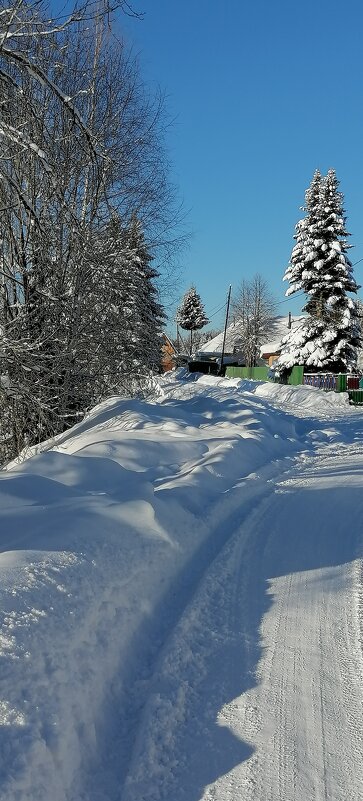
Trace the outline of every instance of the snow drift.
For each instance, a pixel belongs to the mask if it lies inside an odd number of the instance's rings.
[[[2,801],[67,801],[116,799],[131,756],[133,723],[145,693],[150,672],[168,631],[179,619],[204,568],[225,545],[233,529],[233,515],[254,507],[267,490],[269,480],[283,471],[299,450],[314,448],[315,412],[331,417],[353,413],[338,396],[305,389],[195,376],[186,379],[182,371],[160,379],[159,394],[147,401],[111,399],[97,407],[82,423],[57,438],[52,450],[40,448],[34,457],[0,472],[1,665],[0,790]],[[300,416],[290,414],[298,407]]]

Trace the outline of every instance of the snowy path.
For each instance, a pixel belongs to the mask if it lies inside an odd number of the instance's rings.
[[[305,801],[310,798],[319,801],[356,801],[363,798],[363,674],[359,624],[361,563],[358,558],[363,514],[362,480],[363,468],[362,446],[327,446],[323,455],[300,458],[296,467],[248,517],[207,572],[200,587],[174,631],[154,675],[122,801],[154,801],[158,799],[222,801]]]
[[[108,730],[100,762],[96,762],[96,771],[91,773],[82,795],[82,800],[95,801],[99,798],[104,799],[105,773],[110,775],[109,797],[119,799],[119,793],[114,791],[115,782],[120,788],[127,779],[128,769],[133,753],[138,746],[140,724],[142,730],[143,711],[154,698],[155,686],[160,680],[159,671],[163,671],[164,652],[188,609],[191,601],[206,578],[215,562],[219,564],[218,557],[239,528],[241,523],[262,500],[269,497],[273,491],[271,476],[281,475],[281,459],[262,468],[257,475],[247,476],[242,485],[231,489],[225,498],[217,503],[212,513],[204,522],[208,530],[208,536],[173,582],[171,587],[161,598],[151,617],[145,621],[134,639],[129,664],[122,666],[123,682],[117,704],[122,710],[121,718],[116,712],[111,743]],[[151,793],[155,793],[155,798],[159,798],[159,776],[151,780],[149,772],[145,781]],[[170,704],[177,713],[178,700],[171,695],[166,697],[167,711],[166,731],[169,726]],[[143,797],[138,789],[130,795],[135,800]],[[159,751],[160,763],[156,768],[158,773],[165,757]],[[169,670],[166,682],[173,681],[172,674]],[[103,766],[99,775],[99,764]],[[175,680],[179,684],[179,674]],[[179,725],[176,717],[174,724]],[[110,726],[110,717],[106,724]]]
[[[5,801],[182,801],[363,801],[361,616],[361,534],[363,514],[363,410],[351,410],[342,398],[313,390],[202,377],[192,380],[161,378],[160,395],[148,401],[112,399],[99,406],[81,423],[35,457],[0,473],[0,799]]]

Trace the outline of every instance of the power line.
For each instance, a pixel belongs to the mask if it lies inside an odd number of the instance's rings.
[[[208,315],[213,313],[216,309],[218,312],[219,308],[218,304],[216,305],[215,306],[211,308],[209,312],[206,312]]]
[[[291,302],[291,297],[289,297],[284,300],[277,303],[277,305],[282,305],[280,304]],[[294,299],[295,299],[304,295],[304,293],[302,292],[297,295],[296,294]]]
[[[214,317],[224,309],[226,308],[227,303],[224,303],[221,307],[216,310],[213,315],[208,313],[209,320],[210,319]]]

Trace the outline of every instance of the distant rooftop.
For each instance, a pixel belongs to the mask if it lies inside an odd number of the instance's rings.
[[[270,334],[271,339],[261,348],[261,352],[268,352],[272,353],[279,349],[281,341],[288,331],[289,321],[289,315],[285,316],[277,316],[274,320]],[[239,320],[235,320],[227,328],[225,348],[226,353],[232,353],[235,346],[239,346],[239,342],[241,335]],[[199,352],[214,353],[222,353],[223,339],[224,332],[223,331],[199,348]],[[291,316],[291,327],[295,327],[299,326],[304,318],[304,314],[297,316]]]
[[[275,353],[280,350],[282,339],[285,337],[289,330],[289,316],[280,316],[275,318],[273,330],[271,332],[271,339],[265,343],[263,345],[260,350],[261,356],[264,354]],[[297,316],[291,316],[291,329],[299,328],[305,318],[305,315],[301,315]]]

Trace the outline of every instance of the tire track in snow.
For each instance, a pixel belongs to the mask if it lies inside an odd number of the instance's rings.
[[[354,453],[356,463],[350,474],[348,460],[344,471],[334,480],[334,465],[342,456],[341,449],[328,447],[328,456],[309,459],[308,471],[312,478],[307,480],[305,467],[300,489],[300,512],[311,529],[310,533],[300,531],[311,554],[311,565],[302,558],[301,570],[296,572],[296,560],[289,558],[295,571],[284,576],[285,569],[270,571],[274,602],[262,624],[264,654],[259,667],[259,684],[258,703],[265,711],[267,723],[265,730],[256,735],[257,758],[250,760],[250,771],[255,781],[252,799],[256,801],[285,801],[292,798],[337,801],[362,801],[362,742],[356,734],[362,725],[362,662],[358,641],[359,619],[349,608],[357,593],[356,560],[353,538],[347,530],[347,512],[354,507],[359,520],[359,507],[352,506],[353,485],[344,505],[342,493],[336,508],[336,517],[326,516],[333,524],[330,533],[324,526],[324,514],[327,510],[324,493],[339,493],[339,484],[346,491],[352,483],[362,483],[359,477],[363,467],[362,447]],[[289,753],[291,741],[298,757],[297,776],[291,765],[282,784],[279,776],[287,767],[284,754]],[[315,513],[321,507],[315,521],[305,500],[311,503]],[[282,691],[279,696],[273,688],[280,677]],[[294,654],[293,667],[289,668],[289,650]],[[275,535],[276,547],[284,538]],[[276,742],[280,742],[280,756],[277,757]],[[314,497],[321,485],[318,503]],[[294,482],[289,481],[286,485],[289,492]],[[285,625],[281,625],[281,614],[285,615]],[[294,544],[298,550],[299,544],[293,536]],[[360,531],[357,527],[358,541],[359,547]],[[269,727],[275,734],[269,737]],[[295,499],[299,490],[296,485]],[[278,773],[278,782],[273,780]]]
[[[304,460],[278,488],[273,498],[261,498],[259,508],[250,514],[199,579],[196,590],[154,664],[154,676],[140,724],[130,772],[122,797],[122,801],[175,801],[204,799],[208,801],[307,801],[361,801],[363,781],[361,745],[363,670],[358,635],[358,621],[349,607],[356,594],[357,567],[354,536],[346,531],[346,521],[359,471],[349,475],[349,462],[337,473],[337,459],[342,460],[342,448],[328,446],[326,455]],[[213,770],[204,768],[193,755],[193,747],[198,748],[201,762],[210,755],[215,759],[224,747],[226,759],[211,782]],[[295,532],[285,527],[296,503],[300,519]],[[333,515],[324,517],[328,503],[334,506],[334,538],[328,528]],[[353,456],[363,469],[362,450],[357,449]],[[240,761],[232,764],[238,753],[232,738],[240,743]],[[219,741],[214,735],[222,725],[226,734]],[[233,654],[239,658],[238,667],[232,664]],[[209,701],[212,715],[205,707]]]
[[[235,528],[228,541],[205,571],[195,593],[162,650],[154,669],[155,673],[144,713],[142,717],[130,772],[121,801],[150,801],[185,798],[189,801],[199,798],[202,783],[197,779],[197,787],[188,786],[181,789],[179,760],[174,774],[172,753],[190,749],[188,732],[184,738],[187,742],[180,743],[178,733],[170,735],[170,727],[181,728],[183,740],[183,727],[187,729],[189,717],[203,717],[204,713],[200,699],[200,689],[190,682],[191,662],[197,661],[201,675],[211,673],[210,681],[216,681],[216,671],[207,664],[219,659],[214,652],[214,644],[223,641],[223,646],[230,658],[237,649],[243,668],[237,677],[232,664],[228,666],[225,692],[213,685],[212,695],[218,693],[221,707],[229,700],[232,686],[245,689],[255,684],[254,670],[256,662],[256,650],[259,650],[257,631],[262,609],[266,604],[263,590],[257,611],[250,608],[251,597],[254,601],[253,585],[258,574],[257,566],[267,538],[268,526],[264,525],[256,531],[256,521],[268,520],[268,512],[274,490],[273,484],[268,496],[261,498],[258,508],[253,509],[240,526]],[[180,685],[187,688],[187,698],[183,698],[181,705],[174,688],[174,698],[171,693],[167,678],[171,664],[179,663],[177,676]],[[211,632],[208,647],[200,648],[201,630]],[[181,649],[195,656],[180,658]],[[158,708],[164,705],[168,713],[160,716]],[[216,728],[215,719],[207,721],[209,728]],[[187,776],[188,768],[184,766],[183,780],[188,782]],[[216,589],[221,582],[225,585],[221,594]],[[253,706],[246,709],[246,716],[254,713]],[[172,709],[169,705],[171,697],[175,708],[174,721]],[[212,786],[210,798],[219,797]],[[220,678],[224,675],[222,666],[218,663]],[[280,626],[287,626],[281,615]],[[244,751],[250,754],[252,749],[245,746]],[[208,730],[206,737],[214,740]],[[227,748],[233,750],[230,740]],[[241,617],[241,606],[245,614]],[[220,615],[224,606],[224,616]],[[190,711],[194,707],[199,711]],[[281,786],[284,779],[281,775]],[[213,751],[213,741],[210,746]]]
[[[222,736],[218,737],[218,725],[215,720],[217,711],[229,697],[231,685],[240,686],[240,675],[234,664],[236,657],[245,662],[246,686],[254,683],[252,669],[255,659],[255,645],[248,621],[247,629],[240,630],[240,617],[237,632],[235,628],[236,618],[234,612],[236,577],[249,544],[248,534],[253,528],[253,520],[257,513],[254,508],[239,528],[235,528],[224,546],[209,565],[178,622],[170,634],[155,666],[154,676],[139,730],[128,777],[121,797],[123,801],[166,801],[172,798],[193,801],[200,797],[206,777],[215,774],[214,757],[218,757],[220,742],[225,740],[225,760],[231,767],[237,754],[245,757],[251,753],[251,747],[230,736],[227,727],[221,728]],[[268,508],[269,499],[260,497],[260,506]],[[179,696],[179,687],[183,688],[183,696]],[[205,681],[208,695],[204,695]]]
[[[109,731],[106,744],[102,751],[102,771],[98,779],[97,769],[86,779],[83,791],[77,787],[73,801],[118,801],[123,795],[123,788],[134,749],[138,749],[139,731],[143,725],[144,709],[152,692],[153,683],[159,672],[167,646],[185,611],[216,558],[225,547],[243,521],[249,518],[264,499],[269,498],[274,490],[273,480],[290,471],[293,458],[290,453],[286,458],[281,458],[260,468],[257,475],[247,476],[218,499],[209,516],[208,536],[159,603],[152,616],[136,635],[128,657],[122,665],[122,673],[116,682],[106,715]],[[108,778],[108,785],[105,791],[105,773]],[[113,708],[116,702],[121,716]],[[141,797],[135,796],[135,801],[141,801]],[[105,735],[101,729],[99,739]],[[298,449],[302,443],[296,443]]]

